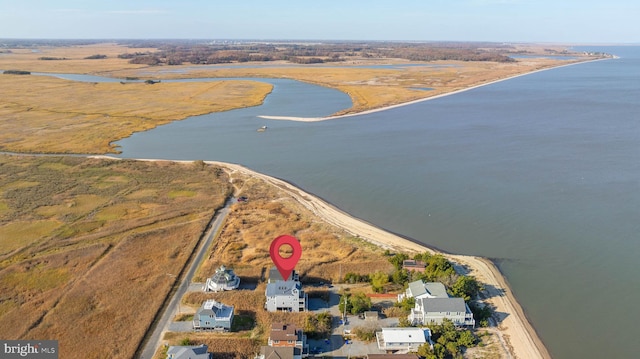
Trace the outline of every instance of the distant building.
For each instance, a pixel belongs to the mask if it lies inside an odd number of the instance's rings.
[[[404,353],[417,351],[420,346],[426,343],[431,343],[430,341],[431,333],[429,329],[423,328],[403,328],[396,327],[392,328],[382,328],[382,331],[375,333],[379,350],[404,352]]]
[[[167,359],[212,359],[212,354],[208,352],[208,346],[204,344],[198,346],[170,346],[167,351]]]
[[[240,278],[236,276],[232,269],[228,269],[224,265],[218,268],[212,277],[207,279],[204,289],[206,291],[211,291],[215,292],[229,290],[237,289],[240,284]]]
[[[278,347],[262,346],[259,354],[255,356],[255,359],[302,359],[302,353],[299,348],[291,347]]]
[[[226,331],[230,330],[234,314],[234,306],[227,306],[214,300],[207,300],[198,310],[194,316],[193,323],[194,330],[198,331],[201,330],[219,330]]]
[[[274,323],[270,332],[268,342],[268,346],[275,347],[292,347],[299,348],[303,354],[308,352],[308,346],[306,342],[306,335],[304,335],[303,330],[293,325],[278,323]]]
[[[266,300],[265,307],[267,311],[272,312],[280,311],[295,312],[302,312],[307,310],[307,303],[308,299],[307,294],[303,291],[299,281],[278,281],[267,284],[265,292]]]
[[[402,268],[409,271],[424,272],[426,268],[426,264],[424,262],[416,260],[404,260],[402,266]]]

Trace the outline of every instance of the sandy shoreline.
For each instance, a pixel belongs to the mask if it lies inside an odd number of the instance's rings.
[[[550,354],[527,319],[522,308],[514,297],[505,279],[494,264],[488,259],[471,256],[443,254],[459,266],[464,266],[469,273],[488,286],[483,294],[486,301],[495,307],[495,311],[501,313],[508,313],[498,317],[498,332],[501,342],[506,343],[507,358],[551,358]],[[283,190],[304,206],[327,222],[344,229],[354,235],[384,248],[413,252],[435,251],[427,247],[381,229],[362,220],[353,217],[314,195],[307,193],[287,182],[267,175],[256,172],[239,165],[220,162],[204,161],[228,168],[233,172],[238,172],[267,182]]]
[[[551,359],[549,352],[526,317],[522,308],[513,294],[505,279],[493,262],[485,258],[465,255],[446,254],[379,228],[363,220],[354,217],[323,200],[283,180],[251,170],[241,165],[215,161],[203,161],[209,164],[217,165],[227,168],[232,174],[237,172],[266,182],[284,191],[305,207],[321,218],[326,222],[341,228],[355,236],[386,249],[411,252],[429,252],[442,254],[467,273],[474,276],[487,287],[481,295],[484,302],[493,306],[496,313],[493,318],[497,323],[497,332],[504,351],[504,358],[536,359],[540,358]],[[88,157],[120,160],[120,158],[104,155],[97,155]],[[168,161],[160,159],[136,159],[142,161]],[[170,162],[191,163],[194,161],[174,161]]]
[[[341,115],[322,117],[298,117],[282,116],[260,115],[259,118],[274,120],[281,120],[303,122],[315,122],[339,119],[343,118],[352,117],[374,113],[419,103],[457,94],[478,88],[505,81],[532,74],[553,69],[592,62],[613,59],[611,58],[603,58],[599,59],[596,59],[569,63],[540,69],[511,76],[487,82],[457,90],[429,97],[374,109]]]

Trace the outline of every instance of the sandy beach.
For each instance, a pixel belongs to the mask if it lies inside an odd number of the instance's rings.
[[[493,306],[498,314],[494,315],[497,325],[497,332],[503,345],[506,358],[551,358],[546,348],[527,319],[523,310],[515,298],[504,278],[495,265],[490,261],[484,258],[469,256],[443,254],[449,259],[469,274],[474,276],[487,287],[482,294],[484,301]],[[228,168],[232,173],[237,172],[268,182],[289,194],[297,201],[325,221],[329,223],[342,228],[354,235],[384,248],[395,250],[413,252],[420,252],[429,251],[435,253],[439,253],[425,246],[385,231],[365,221],[353,217],[314,195],[307,193],[285,181],[253,171],[239,165],[220,162],[205,162],[218,165]]]
[[[459,271],[473,276],[485,286],[480,298],[487,304],[493,306],[495,313],[493,317],[496,332],[502,345],[504,358],[535,359],[541,358],[550,359],[551,356],[527,318],[512,292],[505,279],[493,262],[485,258],[473,256],[448,254],[437,251],[424,245],[381,229],[363,220],[354,217],[323,200],[294,186],[286,181],[251,170],[241,165],[215,161],[204,161],[207,163],[221,166],[227,168],[230,174],[238,173],[264,181],[278,188],[288,194],[295,200],[326,222],[341,228],[355,236],[381,247],[393,251],[416,252],[428,252],[441,254],[453,262]],[[97,158],[120,159],[112,156],[99,155],[90,157]],[[141,161],[165,161],[160,159],[137,159]],[[175,162],[190,163],[193,161],[172,161]]]

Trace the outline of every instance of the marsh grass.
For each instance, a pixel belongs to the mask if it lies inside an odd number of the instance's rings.
[[[0,199],[3,209],[0,213],[0,336],[7,339],[54,338],[60,341],[60,356],[66,358],[131,358],[164,299],[211,218],[216,208],[222,206],[231,189],[226,174],[209,165],[201,170],[189,164],[88,159],[65,157],[20,157],[0,155]]]
[[[39,76],[20,76],[2,75],[0,82],[0,150],[17,152],[78,153],[96,153],[117,152],[112,142],[129,136],[135,132],[147,130],[166,123],[197,115],[259,105],[273,87],[266,83],[251,81],[187,82],[179,83],[159,83],[152,85],[141,83],[86,83]]]

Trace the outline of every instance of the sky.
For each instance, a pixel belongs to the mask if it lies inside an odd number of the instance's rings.
[[[560,43],[640,43],[640,0],[402,0],[390,1],[318,0],[314,1],[296,0],[99,0],[0,0],[0,38],[103,39],[240,39],[285,40],[372,40],[447,41],[541,42]]]

